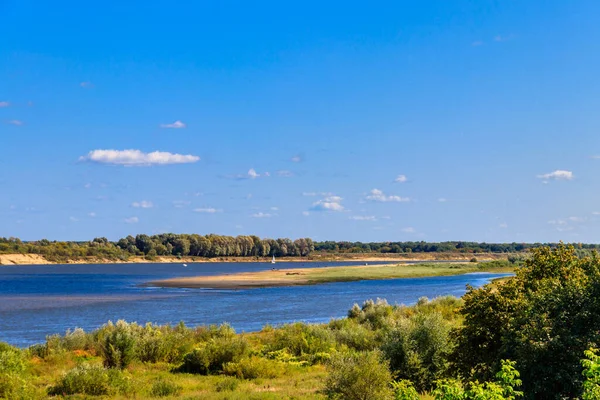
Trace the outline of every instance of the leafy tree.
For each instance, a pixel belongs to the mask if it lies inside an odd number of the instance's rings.
[[[531,258],[525,261],[524,267],[518,270],[515,278],[495,289],[488,287],[477,289],[470,288],[464,298],[464,306],[461,311],[464,318],[464,326],[456,334],[457,345],[452,358],[455,365],[463,376],[469,376],[473,371],[475,379],[488,380],[493,370],[499,369],[502,358],[517,360],[523,379],[523,387],[527,398],[561,399],[579,397],[582,390],[582,367],[580,363],[580,355],[600,340],[600,259],[596,253],[584,258],[578,258],[574,247],[561,245],[555,248],[544,247],[533,250]]]

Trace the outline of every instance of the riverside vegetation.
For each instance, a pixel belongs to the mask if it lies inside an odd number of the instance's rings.
[[[182,324],[174,326],[139,325],[122,321],[107,324],[90,333],[77,329],[62,336],[49,336],[45,343],[21,350],[0,343],[0,398],[25,399],[60,397],[79,399],[101,396],[108,398],[245,399],[390,399],[489,400],[512,399],[600,399],[600,357],[595,349],[600,341],[600,257],[596,254],[579,258],[572,246],[560,245],[553,249],[545,247],[533,250],[512,279],[478,289],[470,288],[462,299],[444,297],[431,300],[422,298],[413,306],[391,306],[383,300],[368,301],[349,310],[348,317],[319,325],[298,323],[275,327],[266,326],[260,332],[236,334],[229,325],[189,328]]]
[[[165,233],[151,236],[143,234],[125,237],[113,243],[104,237],[82,242],[66,242],[50,241],[46,239],[24,242],[17,238],[0,238],[0,254],[33,254],[38,255],[51,262],[91,261],[126,261],[133,257],[142,257],[150,262],[160,257],[186,257],[202,259],[211,258],[240,257],[256,258],[265,257],[307,257],[316,255],[320,258],[335,255],[365,255],[400,255],[407,257],[413,254],[444,254],[451,258],[458,255],[477,254],[521,253],[530,249],[544,247],[542,243],[481,243],[460,241],[435,243],[419,242],[381,242],[373,243],[351,242],[315,242],[309,238],[301,238],[293,241],[287,238],[274,239],[260,238],[254,235],[233,237],[213,234],[206,235]],[[575,244],[578,255],[588,254],[592,250],[600,249],[599,244]],[[546,244],[545,246],[555,248],[559,244]]]

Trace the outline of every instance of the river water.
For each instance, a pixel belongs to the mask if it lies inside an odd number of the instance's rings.
[[[343,317],[353,304],[376,298],[387,299],[390,304],[414,304],[422,295],[431,298],[444,295],[462,296],[467,284],[478,287],[493,279],[511,274],[476,273],[455,276],[333,283],[322,285],[234,290],[156,288],[142,286],[148,281],[184,276],[211,275],[271,269],[272,265],[264,263],[194,263],[185,267],[181,264],[108,264],[86,265],[0,266],[0,340],[22,347],[44,341],[46,335],[64,332],[77,327],[92,330],[111,320],[123,319],[140,323],[152,322],[160,324],[184,322],[189,326],[229,322],[238,332],[259,330],[266,324],[274,325],[296,321],[315,322],[326,322],[333,318]],[[344,265],[363,265],[357,262],[325,263],[280,263],[276,268],[313,267]]]

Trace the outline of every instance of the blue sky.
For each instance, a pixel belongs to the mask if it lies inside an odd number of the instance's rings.
[[[255,234],[268,237],[311,237],[317,240],[468,240],[494,242],[576,241],[597,242],[600,234],[600,50],[600,5],[595,1],[488,1],[262,2],[107,1],[103,2],[0,0],[0,235],[28,239],[86,240],[103,235],[113,240],[128,234],[172,232],[183,233]]]

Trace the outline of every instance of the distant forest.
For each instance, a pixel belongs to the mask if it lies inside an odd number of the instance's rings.
[[[168,234],[150,235],[142,234],[131,236],[112,242],[103,237],[84,242],[61,242],[44,239],[37,241],[22,241],[17,238],[0,238],[0,254],[39,254],[52,261],[57,261],[70,259],[101,258],[115,260],[126,260],[132,256],[143,256],[150,260],[159,256],[202,257],[208,258],[223,257],[303,257],[318,254],[372,253],[376,254],[391,253],[400,254],[417,253],[517,253],[543,246],[557,247],[555,243],[484,243],[457,241],[433,243],[423,242],[375,242],[371,243],[336,241],[315,242],[309,238],[301,238],[293,241],[286,238],[274,239],[260,238],[256,236],[225,236],[212,234],[203,236],[196,234]],[[596,250],[600,248],[599,244],[574,244],[575,248],[582,251]]]

